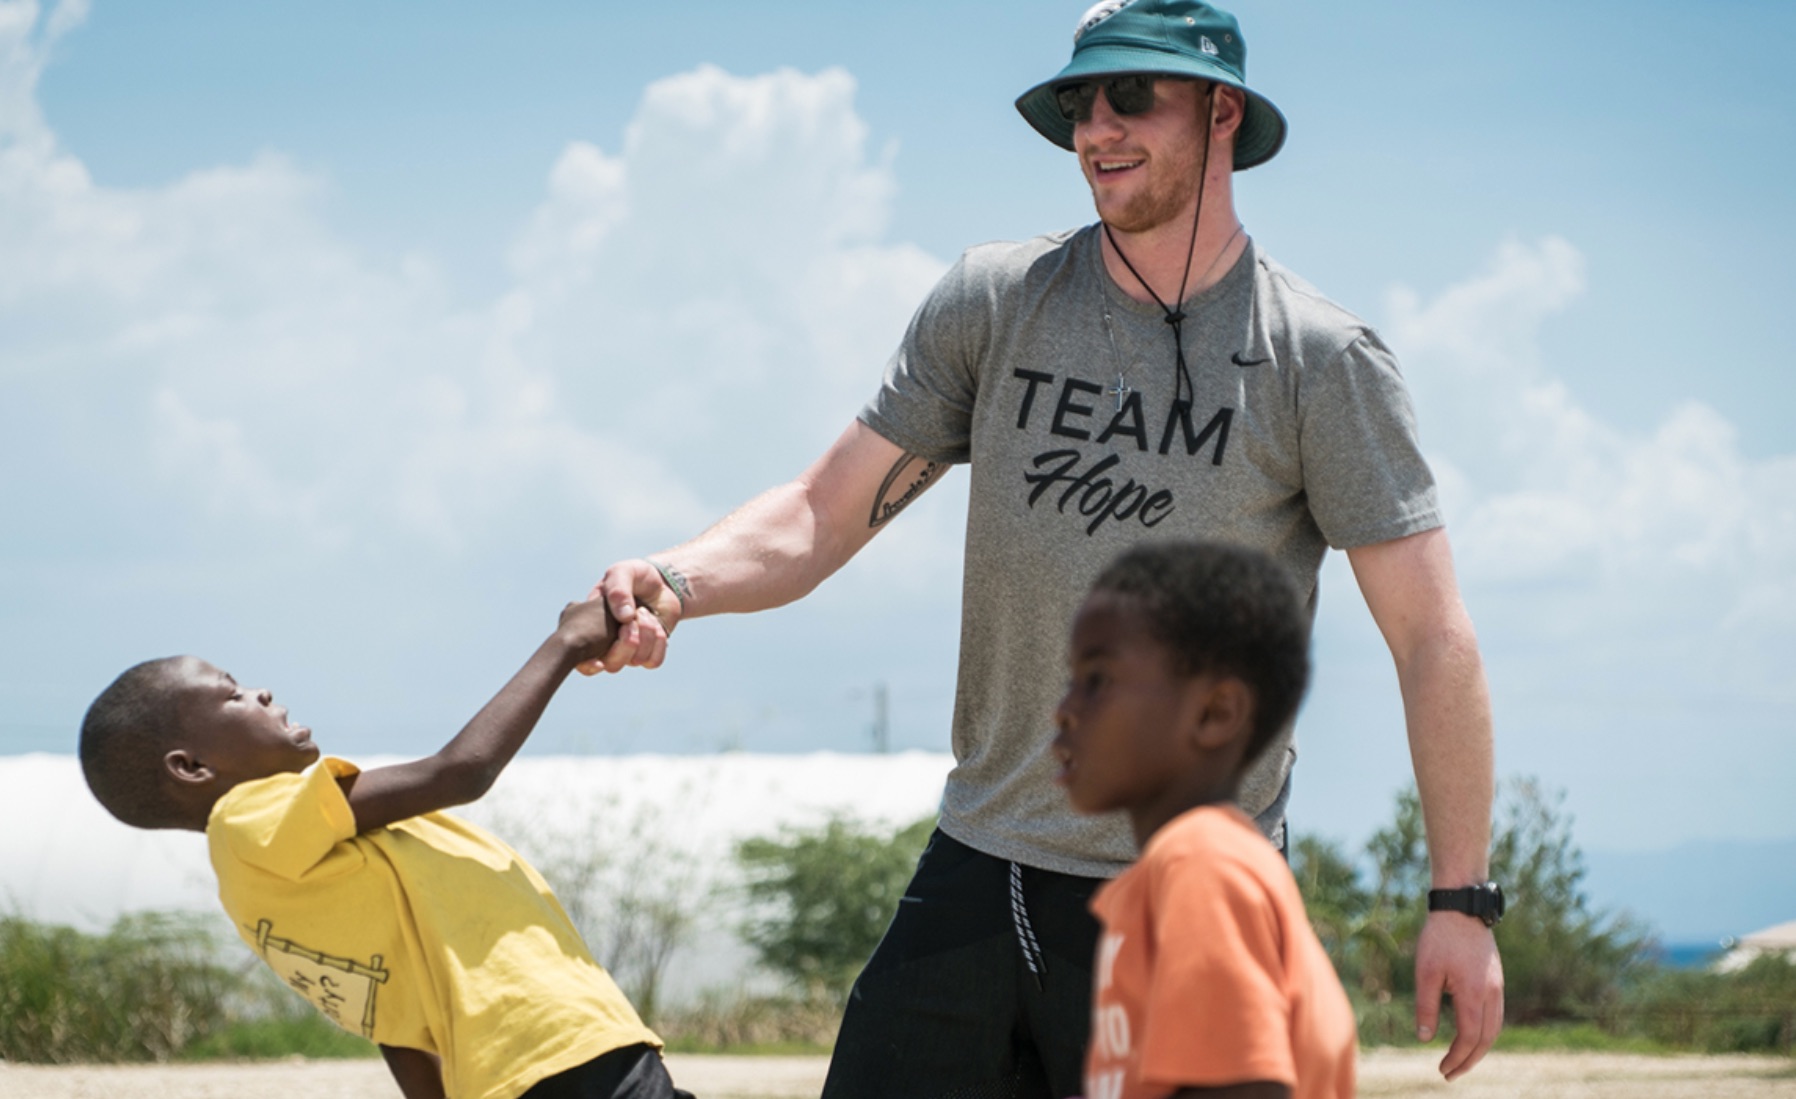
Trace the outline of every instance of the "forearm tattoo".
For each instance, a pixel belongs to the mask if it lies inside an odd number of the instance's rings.
[[[674,566],[652,559],[645,559],[655,568],[669,588],[677,597],[682,611],[685,609],[691,597],[691,586],[687,578]]]
[[[899,458],[885,478],[874,501],[869,521],[870,528],[877,529],[901,512],[938,478],[939,474],[947,467],[947,463],[928,461],[907,452]]]

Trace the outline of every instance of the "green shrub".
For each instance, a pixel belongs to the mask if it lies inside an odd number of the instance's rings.
[[[1598,1052],[1640,1054],[1662,1054],[1670,1051],[1671,1047],[1641,1036],[1615,1033],[1593,1022],[1506,1026],[1492,1048],[1510,1052]]]
[[[1628,988],[1617,1009],[1613,1025],[1664,1043],[1711,1052],[1792,1052],[1796,1042],[1796,962],[1781,956],[1764,956],[1737,972],[1685,971],[1658,971]]]
[[[841,1021],[840,1006],[820,999],[783,996],[761,996],[712,992],[691,1006],[665,1013],[657,1026],[670,1052],[782,1054],[816,1054],[829,1052]]]
[[[345,1031],[308,1007],[306,1013],[291,1016],[242,1019],[227,1023],[215,1032],[189,1046],[180,1056],[187,1061],[281,1059],[297,1056],[313,1059],[343,1059],[375,1057],[380,1050],[373,1042]]]
[[[190,1045],[180,1054],[183,1060],[196,1061],[219,1059],[279,1059],[297,1056],[316,1059],[377,1057],[377,1045],[330,1022],[307,1001],[296,995],[260,961],[248,958],[236,972],[236,982],[225,998],[222,1023],[211,1033]],[[224,947],[231,957],[242,954],[235,940]]]
[[[1651,962],[1652,939],[1629,917],[1593,911],[1582,888],[1584,867],[1559,796],[1549,796],[1531,779],[1505,782],[1499,798],[1491,859],[1491,875],[1504,885],[1510,908],[1496,932],[1505,972],[1505,1028],[1498,1047],[1509,1049],[1701,1050],[1715,1052],[1791,1052],[1796,1042],[1796,961],[1767,956],[1737,973],[1667,970]],[[1316,836],[1299,836],[1292,845],[1292,866],[1314,927],[1355,1004],[1363,1045],[1413,1043],[1414,949],[1425,915],[1422,899],[1430,883],[1421,808],[1413,787],[1399,795],[1394,819],[1370,839],[1364,852],[1373,880],[1337,846]],[[1451,1012],[1442,1017],[1443,1033],[1451,1032]]]
[[[1495,932],[1505,971],[1505,1017],[1509,1025],[1599,1019],[1615,1010],[1629,976],[1645,970],[1650,938],[1629,918],[1592,910],[1582,887],[1585,870],[1559,796],[1548,796],[1532,779],[1505,782],[1497,804],[1490,872],[1504,887],[1510,910]],[[1430,883],[1421,803],[1413,787],[1398,796],[1394,819],[1367,842],[1366,855],[1375,876],[1369,885],[1362,882],[1355,862],[1329,842],[1313,836],[1299,837],[1292,847],[1292,864],[1312,920],[1344,983],[1364,1003],[1413,1002],[1415,946],[1426,916],[1424,898]]]
[[[1506,976],[1506,1019],[1517,1024],[1598,1017],[1613,1009],[1628,978],[1646,968],[1651,936],[1630,917],[1593,911],[1581,885],[1585,874],[1582,855],[1571,839],[1571,818],[1562,811],[1563,795],[1548,797],[1533,780],[1515,780],[1506,790],[1491,859],[1492,875],[1513,899],[1511,912],[1496,929]]]
[[[738,844],[735,857],[746,874],[751,914],[742,931],[766,968],[789,979],[805,998],[840,1004],[890,922],[935,821],[923,819],[893,834],[878,834],[851,820],[836,816],[815,829],[784,829],[777,836],[751,838]]]
[[[41,925],[16,915],[0,917],[0,1056],[16,1062],[65,1063],[79,1061],[165,1061],[212,1033],[224,1022],[223,1002],[238,979],[215,961],[216,945],[206,920],[185,914],[139,914],[122,916],[104,935],[89,935],[68,927]]]

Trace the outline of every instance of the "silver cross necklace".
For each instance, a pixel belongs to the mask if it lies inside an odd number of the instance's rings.
[[[1117,368],[1116,382],[1104,392],[1115,397],[1117,413],[1121,412],[1128,396],[1135,391],[1126,382],[1126,369],[1116,341],[1112,318],[1109,308],[1105,306],[1102,314],[1105,331],[1109,341]]]
[[[1136,391],[1126,381],[1126,370],[1134,363],[1126,364],[1118,346],[1113,318],[1109,307],[1105,305],[1102,312],[1105,330],[1117,368],[1116,382],[1102,392],[1115,397],[1117,413],[1121,412],[1129,395]],[[1155,301],[1168,315],[1168,323],[1174,325],[1175,343],[1178,349],[1178,364],[1182,380],[1189,382],[1185,370],[1180,327],[1184,317],[1183,312],[1175,313],[1156,297]],[[1200,286],[1214,269],[1235,239],[1243,234],[1245,228],[1238,222],[1234,232],[1218,251],[1198,281]],[[1118,253],[1130,271],[1140,278],[1118,247]],[[1147,290],[1151,296],[1153,292],[1150,286]],[[1141,279],[1143,287],[1148,285]]]

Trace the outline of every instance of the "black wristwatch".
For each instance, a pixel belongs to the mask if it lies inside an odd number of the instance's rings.
[[[1503,917],[1506,906],[1501,888],[1495,881],[1454,889],[1431,889],[1428,894],[1428,911],[1456,911],[1478,918],[1488,927],[1494,927]]]

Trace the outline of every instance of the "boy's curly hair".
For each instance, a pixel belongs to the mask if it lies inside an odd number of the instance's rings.
[[[162,780],[162,758],[172,745],[177,731],[173,671],[179,656],[142,662],[126,670],[93,701],[82,721],[78,752],[85,779],[96,799],[117,819],[136,828],[157,829],[181,827],[177,807]]]
[[[1152,636],[1167,650],[1178,675],[1218,673],[1238,678],[1249,687],[1254,699],[1254,726],[1241,765],[1252,763],[1295,716],[1310,677],[1308,613],[1288,572],[1262,552],[1220,542],[1148,542],[1124,552],[1100,573],[1091,590],[1129,597],[1142,610]]]

